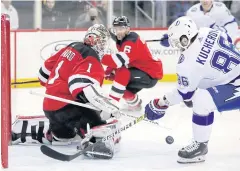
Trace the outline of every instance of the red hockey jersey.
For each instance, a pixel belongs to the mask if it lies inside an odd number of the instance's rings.
[[[123,66],[128,66],[128,68],[133,67],[137,68],[145,72],[151,76],[152,78],[161,79],[163,75],[163,72],[162,63],[159,59],[159,61],[154,60],[145,42],[141,40],[140,36],[136,33],[135,32],[131,32],[121,41],[117,40],[116,45],[117,43],[117,48],[119,52],[115,54],[107,54],[103,56],[102,63],[107,66],[114,68],[119,68]]]
[[[52,95],[66,99],[75,101],[77,96],[82,90],[85,87],[91,84],[97,84],[102,85],[104,77],[104,70],[99,60],[98,54],[90,47],[80,42],[75,42],[62,49],[57,53],[45,61],[43,65],[39,71],[39,79],[41,84],[46,87],[46,94]],[[53,111],[58,110],[68,104],[55,100],[45,98],[43,104],[43,110],[48,111]]]

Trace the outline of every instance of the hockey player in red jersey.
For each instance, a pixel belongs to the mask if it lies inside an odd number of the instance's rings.
[[[45,122],[41,122],[41,117],[38,126],[30,130],[29,125],[32,123],[29,118],[26,125],[26,118],[19,118],[13,127],[13,143],[17,144],[27,142],[25,141],[47,143],[62,145],[68,144],[83,139],[82,143],[82,147],[85,148],[91,147],[88,145],[117,131],[120,125],[117,119],[107,124],[106,120],[113,116],[119,116],[118,109],[108,98],[103,96],[103,92],[101,88],[104,78],[104,70],[100,62],[100,58],[105,49],[109,39],[110,35],[108,31],[103,25],[96,24],[88,29],[83,42],[74,42],[65,47],[45,61],[39,72],[39,78],[40,82],[46,89],[46,94],[59,97],[66,99],[83,103],[88,103],[103,111],[102,113],[94,110],[70,104],[60,101],[44,98],[43,105],[43,110],[49,121],[49,129]],[[116,138],[97,144],[102,147],[87,150],[86,154],[96,157],[103,158],[111,158],[114,151],[114,142],[120,140],[120,133],[114,137]],[[92,128],[90,132],[87,133],[87,123]],[[23,129],[16,129],[20,126]],[[86,137],[86,132],[88,136]]]
[[[154,60],[144,40],[135,32],[130,32],[130,24],[128,18],[124,16],[121,16],[114,19],[113,24],[113,33],[110,32],[112,37],[116,42],[116,45],[119,52],[115,54],[105,54],[101,62],[105,65],[108,66],[105,73],[107,79],[114,81],[110,93],[110,97],[118,101],[123,97],[128,105],[128,110],[141,110],[141,100],[136,93],[145,88],[151,88],[155,86],[158,80],[162,78],[163,75],[162,64],[160,60],[158,61]]]

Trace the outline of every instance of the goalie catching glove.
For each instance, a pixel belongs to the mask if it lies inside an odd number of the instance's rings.
[[[106,97],[103,92],[101,87],[96,84],[92,84],[83,89],[84,96],[87,100],[89,102],[95,107],[103,111],[103,115],[101,115],[102,119],[106,120],[112,117],[116,117],[117,119],[120,115],[120,112],[118,106],[116,106],[114,100],[111,99]]]

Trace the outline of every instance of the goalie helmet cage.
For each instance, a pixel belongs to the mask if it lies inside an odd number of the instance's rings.
[[[1,78],[1,159],[2,167],[4,168],[8,168],[8,146],[10,141],[11,133],[11,88],[10,59],[10,20],[9,16],[5,14],[1,14],[1,72],[0,70]]]

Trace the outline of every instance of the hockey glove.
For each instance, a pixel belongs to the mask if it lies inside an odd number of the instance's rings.
[[[166,34],[164,34],[161,39],[160,44],[165,47],[169,47],[170,45],[168,39],[168,35]]]
[[[147,117],[147,119],[152,120],[156,120],[162,118],[165,114],[166,111],[168,107],[168,105],[163,102],[160,102],[160,99],[155,99],[153,100],[152,100],[146,105],[145,110],[145,117]]]
[[[105,95],[102,89],[99,85],[95,84],[93,84],[88,86],[83,89],[83,92],[86,98],[92,105],[101,110],[105,112],[106,113],[108,113],[109,117],[114,117],[118,118],[120,115],[119,107],[117,105],[119,104],[113,100],[109,98],[107,98],[107,95]],[[106,119],[106,116],[105,117]]]
[[[105,79],[111,81],[113,81],[115,78],[115,69],[110,67],[107,67],[107,68],[105,72]]]

